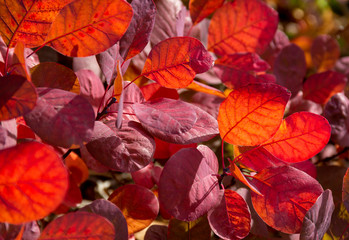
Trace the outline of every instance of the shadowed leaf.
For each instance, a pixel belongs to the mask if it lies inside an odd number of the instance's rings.
[[[17,224],[40,219],[46,216],[56,208],[62,201],[66,193],[68,186],[68,174],[60,158],[51,147],[35,142],[26,142],[4,150],[0,151],[0,218],[0,222],[5,222]]]
[[[343,179],[342,192],[342,199],[343,203],[347,210],[348,208],[349,210],[349,170],[347,170]]]
[[[144,237],[144,240],[167,240],[167,235],[168,227],[164,225],[157,225],[153,224],[155,225],[151,225],[147,230]]]
[[[335,39],[328,35],[320,35],[315,38],[312,45],[311,50],[312,63],[315,68],[316,68],[318,72],[322,72],[324,71],[331,70],[334,66],[340,55],[340,49],[339,45]]]
[[[225,0],[190,0],[189,3],[189,8],[190,14],[193,24],[194,25],[198,23],[202,20],[207,17],[217,9],[221,7],[223,5],[224,1]]]
[[[193,221],[183,221],[173,218],[169,222],[167,238],[169,240],[187,239],[196,240],[210,240],[211,230],[206,216],[203,216]]]

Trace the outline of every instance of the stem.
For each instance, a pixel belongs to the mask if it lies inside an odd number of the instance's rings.
[[[321,159],[314,163],[315,165],[320,163],[323,162],[327,162],[333,159],[334,159],[344,153],[348,151],[349,149],[349,147],[346,147],[339,152],[338,153],[331,156],[323,159],[321,161]]]
[[[47,44],[45,42],[44,44],[40,46],[34,51],[25,58],[28,58],[32,56],[32,55],[36,53]]]

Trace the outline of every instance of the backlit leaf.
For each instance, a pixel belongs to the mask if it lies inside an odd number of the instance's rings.
[[[194,80],[188,87],[187,85],[187,89],[190,89],[195,91],[209,94],[223,98],[225,98],[225,94],[217,89],[205,84],[199,82]]]
[[[261,144],[275,134],[281,123],[287,101],[289,100],[290,94],[286,89],[278,85],[274,84],[258,83],[260,84],[251,84],[234,90],[229,95],[221,104],[219,110],[218,121],[220,134],[223,140],[231,144],[251,146]]]
[[[156,13],[156,8],[153,0],[133,0],[131,4],[134,14],[130,24],[126,32],[120,41],[120,53],[125,61],[133,57],[142,51],[145,47],[149,41],[152,30],[154,26]]]
[[[55,18],[60,10],[67,4],[73,0],[64,0],[60,1],[54,0],[27,0],[29,1],[13,0],[9,1],[5,0],[1,0],[0,3],[0,25],[0,32],[3,39],[8,47],[14,47],[18,41],[24,42],[26,47],[37,47],[43,43],[48,32],[52,22]]]
[[[322,193],[319,197],[316,202],[309,210],[306,214],[302,224],[302,228],[300,236],[300,240],[313,240],[322,239],[330,225],[331,221],[332,214],[335,208],[334,204],[331,190],[328,189]]]
[[[164,141],[179,144],[185,144],[196,143],[208,140],[218,134],[217,123],[213,117],[199,108],[183,101],[164,98],[160,98],[140,104],[134,104],[132,107],[137,117],[144,128],[154,136]]]
[[[159,84],[157,83],[151,83],[141,87],[141,90],[144,96],[144,98],[146,101],[158,98],[164,97],[174,99],[179,99],[179,95],[176,89],[172,89],[163,87]]]
[[[90,239],[92,238],[98,240],[115,240],[115,231],[113,226],[111,222],[105,218],[96,214],[87,212],[72,212],[65,215],[56,219],[49,223],[43,231],[39,239],[39,240],[60,239]]]
[[[201,145],[196,148],[186,148],[182,149],[172,156],[166,163],[160,178],[159,189],[159,199],[162,205],[171,215],[180,220],[185,221],[192,221],[205,214],[212,208],[218,204],[223,195],[223,191],[220,189],[217,177],[211,175],[218,173],[218,162],[214,152],[204,145]]]
[[[172,88],[182,88],[188,86],[193,80],[196,74],[199,73],[205,72],[213,65],[213,59],[199,40],[189,37],[173,37],[175,38],[170,38],[163,41],[154,46],[149,54],[142,71],[142,75],[157,82],[165,87]]]
[[[324,104],[335,94],[344,90],[347,82],[347,79],[345,75],[334,71],[329,70],[324,72],[318,73],[312,75],[307,79],[303,85],[303,95],[304,99],[308,99],[320,104]]]
[[[37,99],[37,95],[34,85],[28,81],[24,77],[15,75],[7,75],[0,78],[0,120],[6,120],[21,116],[31,111],[35,107]]]
[[[295,113],[287,117],[281,124],[279,129],[272,138],[261,145],[268,151],[276,157],[286,162],[292,163],[306,160],[314,156],[324,148],[328,142],[331,135],[331,128],[328,122],[324,117],[308,112],[298,112],[300,113]]]
[[[25,77],[27,80],[31,81],[31,77],[29,71],[28,62],[26,58],[26,53],[23,42],[19,41],[18,41],[15,47],[14,51],[12,55],[9,54],[8,63],[7,61],[9,68],[8,66],[7,72],[11,72],[11,75],[17,75]]]
[[[114,82],[114,92],[115,98],[116,98],[118,102],[120,102],[120,98],[123,90],[123,79],[119,61],[117,61],[117,76]]]
[[[208,219],[211,227],[215,234],[224,239],[242,239],[247,236],[250,230],[251,216],[247,205],[244,199],[237,193],[228,189],[224,191],[224,196],[218,206],[208,212]]]
[[[43,87],[56,88],[64,90],[73,92],[79,95],[80,89],[79,83],[77,77],[74,72],[70,69],[60,64],[53,62],[43,62],[31,69],[31,77],[33,84],[37,87]]]
[[[299,233],[302,225],[303,219],[306,213],[313,205],[323,191],[321,185],[313,178],[307,174],[290,166],[283,166],[268,168],[263,170],[253,177],[252,183],[258,188],[263,195],[259,195],[251,192],[253,206],[260,217],[270,226],[279,231],[286,233]]]
[[[97,54],[107,49],[116,43],[123,35],[126,31],[133,15],[131,6],[125,0],[102,0],[98,1],[90,0],[77,0],[67,5],[62,9],[53,22],[47,37],[46,39],[47,45],[52,47],[59,52],[65,55],[73,57],[83,57]]]
[[[121,210],[125,217],[127,222],[128,228],[128,233],[132,234],[141,230],[150,225],[157,216],[159,212],[159,203],[157,197],[148,189],[144,187],[134,184],[130,184],[118,188],[110,195],[108,200],[115,204]]]
[[[0,173],[0,222],[5,222],[17,224],[40,219],[46,216],[56,208],[62,201],[66,193],[68,186],[68,174],[60,158],[51,147],[35,142],[26,142],[4,150],[0,151],[0,160],[1,164]]]
[[[223,5],[224,1],[225,0],[190,0],[189,3],[189,8],[190,14],[193,24],[194,25],[198,23],[202,20],[207,17],[217,9],[221,7]]]
[[[277,28],[278,22],[278,17],[277,13],[263,2],[258,0],[251,0],[247,1],[243,0],[237,0],[233,2],[229,2],[215,12],[213,16],[209,27],[208,46],[208,50],[213,52],[218,55],[222,56],[228,54],[242,52],[253,52],[262,53],[269,43],[273,38]]]
[[[261,193],[251,184],[250,183],[243,174],[240,169],[235,163],[234,161],[230,161],[229,170],[230,170],[230,174],[237,179],[247,186],[253,191],[257,194],[261,195]]]
[[[322,72],[324,71],[331,70],[334,66],[336,62],[340,55],[340,50],[338,42],[335,39],[328,35],[320,35],[315,38],[312,45],[311,50],[312,63],[315,68],[316,68],[318,72]]]
[[[169,240],[187,239],[196,240],[210,240],[211,238],[211,230],[206,216],[203,216],[193,221],[183,221],[173,218],[169,222],[167,238]]]

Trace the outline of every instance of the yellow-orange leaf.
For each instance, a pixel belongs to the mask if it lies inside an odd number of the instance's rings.
[[[198,82],[194,80],[187,88],[190,89],[200,92],[201,92],[217,96],[223,98],[225,98],[226,97],[224,93],[217,89],[202,83]]]
[[[230,161],[230,165],[229,168],[232,175],[233,176],[240,181],[250,188],[252,191],[259,195],[262,195],[246,178],[243,174],[240,169],[234,162],[235,161]]]
[[[119,103],[121,95],[123,88],[123,78],[122,73],[120,67],[120,63],[118,59],[117,62],[117,76],[114,82],[114,96],[118,101]]]
[[[278,129],[281,123],[283,116],[285,107],[291,95],[289,91],[285,88],[276,84],[260,83],[256,83],[245,86],[232,91],[229,95],[221,104],[219,109],[218,120],[220,134],[223,140],[231,144],[237,145],[252,146],[260,144],[272,137]]]
[[[83,57],[97,54],[107,49],[116,43],[123,35],[126,31],[130,23],[133,14],[132,7],[125,0],[101,0],[97,1],[93,0],[77,0],[65,6],[60,12],[55,19],[48,34],[46,41],[48,45],[52,47],[56,50],[65,55],[73,57]]]
[[[73,0],[25,0],[27,1],[19,0],[0,0],[0,32],[4,41],[8,47],[14,47],[18,41],[24,42],[26,47],[37,47],[43,43],[48,32],[52,22],[55,18],[60,10],[67,4]]]

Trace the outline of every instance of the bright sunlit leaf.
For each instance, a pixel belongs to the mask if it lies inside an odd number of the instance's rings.
[[[189,3],[189,8],[190,14],[193,24],[194,25],[198,23],[202,20],[207,17],[217,9],[221,7],[223,5],[224,1],[225,0],[190,0]]]
[[[62,201],[66,193],[68,186],[68,174],[66,169],[63,164],[61,159],[52,148],[40,143],[34,142],[26,142],[10,148],[0,151],[0,162],[1,166],[0,171],[0,222],[5,222],[17,224],[40,219],[46,216],[56,208]]]
[[[232,176],[233,176],[240,181],[250,188],[251,190],[257,194],[261,195],[261,194],[246,178],[243,174],[240,169],[235,163],[234,161],[230,161],[229,169]]]
[[[257,145],[267,140],[275,134],[281,123],[284,114],[284,110],[287,102],[289,100],[290,94],[284,87],[274,84],[258,83],[260,84],[251,84],[237,89],[231,92],[227,98],[221,103],[219,110],[218,121],[220,134],[222,139],[230,144],[250,146]]]

